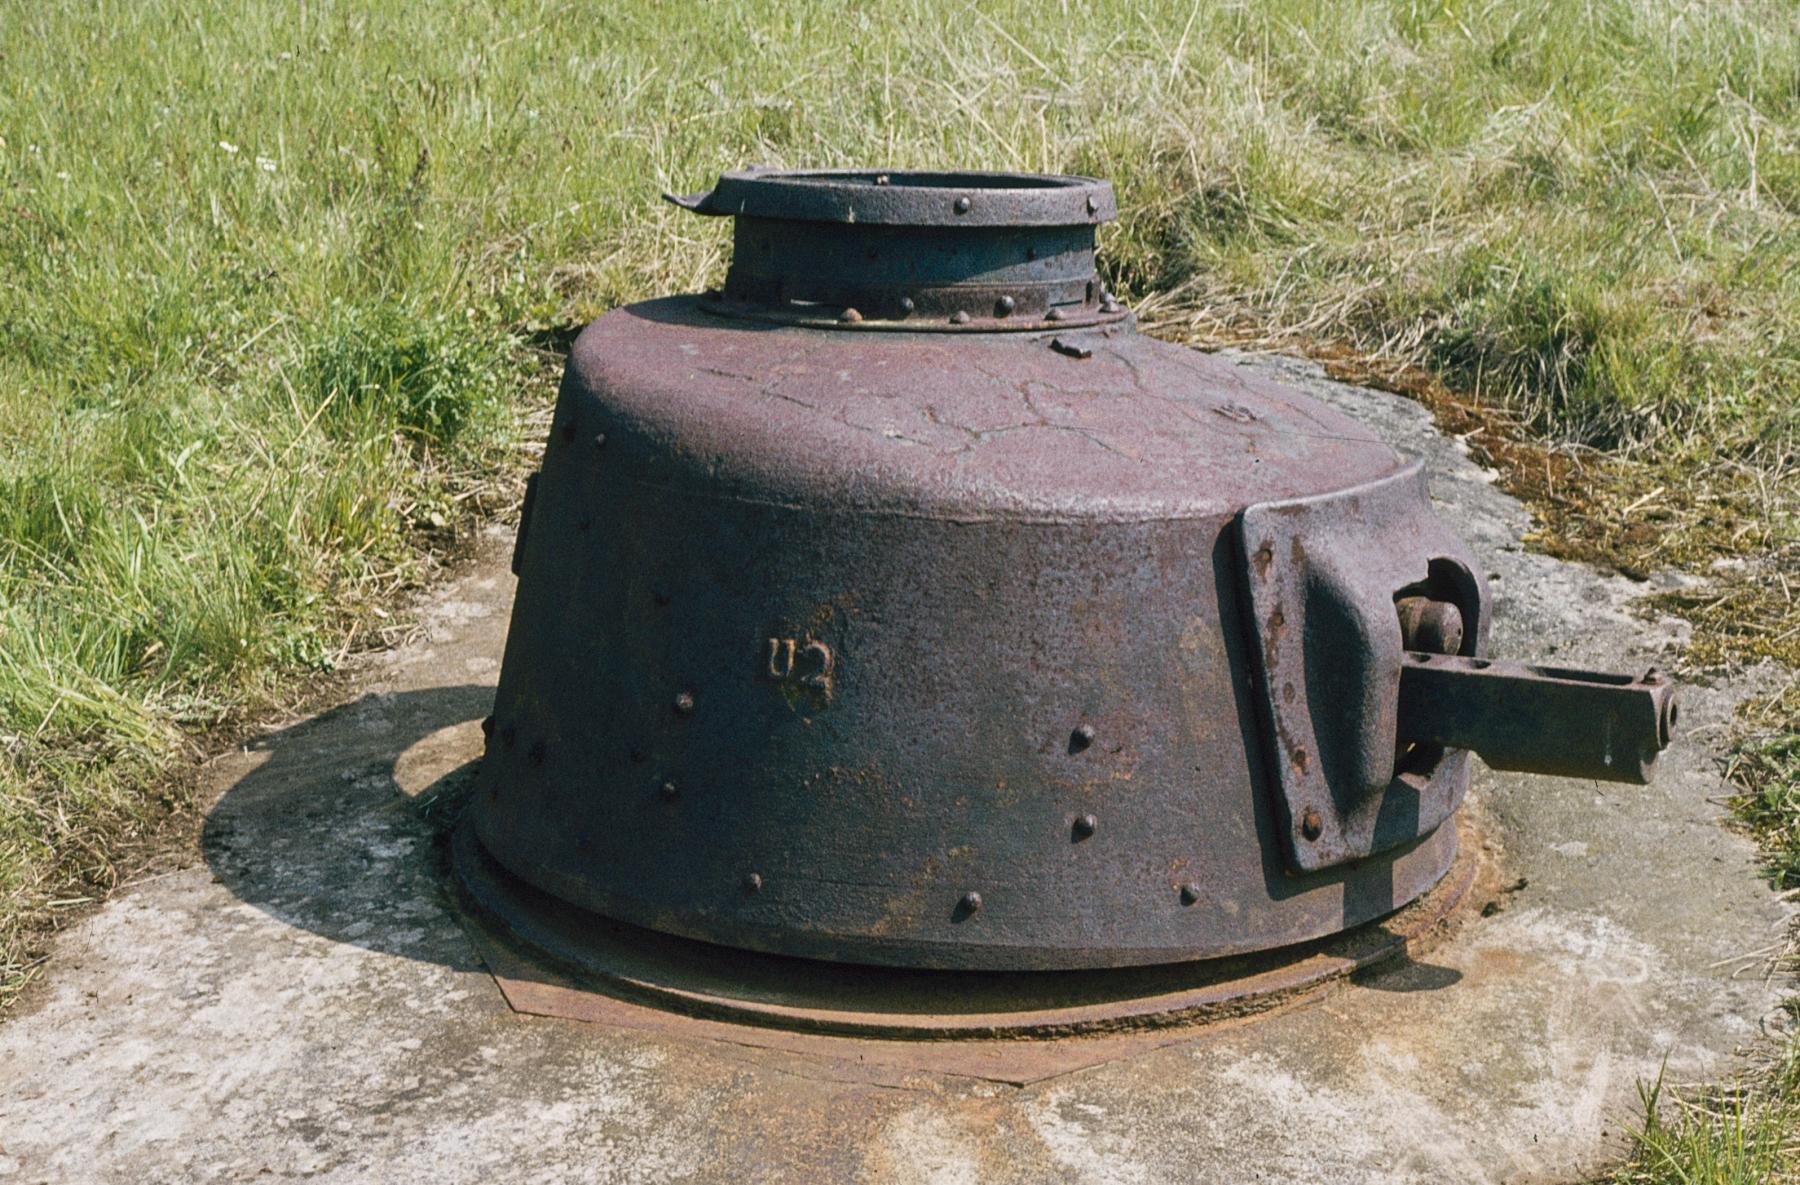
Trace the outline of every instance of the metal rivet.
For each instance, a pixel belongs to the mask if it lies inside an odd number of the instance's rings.
[[[593,439],[593,444],[596,449],[603,449],[606,445],[607,441],[607,437],[605,433],[597,433]]]
[[[995,306],[996,314],[1002,317],[1009,315],[1015,310],[1016,306],[1015,298],[1009,295],[1003,295],[997,299]]]
[[[970,891],[964,894],[959,903],[959,909],[964,915],[976,913],[982,908],[983,902],[980,892]]]
[[[1050,308],[1044,315],[1044,319],[1050,321],[1060,321],[1064,319],[1065,315],[1062,309],[1056,308]]]
[[[759,873],[753,871],[746,874],[742,882],[745,891],[752,894],[760,892],[763,887],[763,879]]]
[[[495,718],[490,714],[481,721],[481,727],[484,737],[491,738],[495,731]]]
[[[902,297],[899,301],[899,308],[903,314],[910,314],[915,311],[916,305],[912,297]]]
[[[878,174],[874,179],[874,185],[883,186],[890,184],[890,177],[886,174]]]
[[[970,321],[970,315],[967,311],[959,310],[953,313],[949,319],[951,323],[959,325],[966,324]]]
[[[1071,733],[1068,745],[1070,754],[1081,752],[1091,746],[1096,738],[1096,732],[1091,724],[1084,723],[1077,726]]]
[[[956,198],[953,207],[956,214],[965,214],[969,212],[972,207],[971,199],[966,196]]]
[[[1084,839],[1090,837],[1094,834],[1097,828],[1097,817],[1091,814],[1079,816],[1073,823],[1073,832],[1077,839]]]
[[[679,715],[691,715],[694,711],[696,706],[695,699],[692,693],[684,690],[676,694],[673,701],[673,708]]]
[[[675,801],[679,796],[679,790],[672,781],[665,781],[660,786],[658,790],[659,797],[665,801]]]
[[[1303,813],[1301,825],[1302,834],[1309,841],[1317,840],[1322,833],[1322,819],[1317,809],[1309,806]]]
[[[1089,195],[1086,200],[1086,208],[1088,213],[1093,214],[1097,212],[1098,208],[1098,202],[1095,196]]]
[[[839,315],[838,320],[845,323],[853,323],[860,322],[863,318],[859,310],[853,307],[844,309]]]
[[[1183,905],[1191,906],[1199,900],[1201,895],[1201,889],[1199,885],[1192,882],[1181,884],[1179,891],[1180,899]]]
[[[530,748],[527,755],[529,764],[535,767],[543,764],[546,754],[546,742],[540,738]]]

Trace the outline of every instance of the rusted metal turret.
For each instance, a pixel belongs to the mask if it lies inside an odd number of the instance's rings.
[[[483,860],[566,907],[726,947],[901,968],[1073,969],[1203,960],[1282,947],[1377,920],[1424,893],[1451,867],[1472,750],[1500,769],[1643,782],[1676,721],[1669,681],[1522,666],[1487,658],[1491,601],[1472,555],[1433,515],[1421,470],[1350,418],[1216,358],[1145,337],[1094,273],[1094,229],[1115,214],[1107,182],[1058,176],[748,170],[679,205],[735,221],[734,258],[722,292],[621,307],[588,327],[572,350],[541,473],[533,481],[515,554],[520,586],[471,823]]]

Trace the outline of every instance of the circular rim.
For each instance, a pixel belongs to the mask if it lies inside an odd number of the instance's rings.
[[[710,315],[730,320],[751,320],[797,327],[838,331],[940,333],[1034,333],[1052,335],[1062,332],[1122,325],[1136,332],[1136,316],[1124,306],[1113,302],[1088,310],[1064,313],[1054,319],[1038,316],[999,317],[987,315],[959,320],[943,317],[912,317],[901,319],[847,317],[844,307],[795,304],[772,306],[735,298],[712,289],[696,298],[697,307]]]
[[[711,192],[684,197],[665,195],[671,202],[702,214],[790,220],[899,226],[1021,227],[1094,225],[1116,218],[1117,207],[1110,181],[1082,176],[971,171],[894,170],[803,170],[752,168],[723,174]]]
[[[1458,853],[1448,872],[1424,895],[1381,920],[1317,940],[1254,955],[1157,966],[1083,971],[990,972],[909,970],[833,963],[724,947],[636,927],[587,912],[523,883],[485,852],[468,821],[458,827],[451,844],[452,873],[460,903],[475,923],[539,965],[546,982],[564,982],[572,970],[582,990],[620,997],[688,1017],[803,1032],[885,1039],[944,1040],[1047,1038],[1161,1028],[1246,1016],[1278,1006],[1304,993],[1420,950],[1467,895],[1478,868],[1481,843],[1458,813]]]

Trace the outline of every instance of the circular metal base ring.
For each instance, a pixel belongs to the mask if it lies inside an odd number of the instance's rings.
[[[1249,956],[1116,970],[995,972],[912,970],[839,964],[727,948],[647,930],[589,913],[525,884],[492,860],[466,821],[452,839],[452,863],[462,903],[489,936],[542,961],[548,976],[599,993],[697,1018],[819,1034],[924,1040],[1039,1038],[1120,1033],[1239,1017],[1267,1009],[1356,972],[1418,952],[1464,897],[1474,878],[1480,846],[1464,829],[1455,863],[1434,889],[1384,919],[1315,941]]]

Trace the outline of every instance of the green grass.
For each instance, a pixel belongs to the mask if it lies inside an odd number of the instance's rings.
[[[282,697],[298,672],[328,668],[370,629],[370,613],[507,484],[523,409],[542,395],[545,364],[521,344],[627,300],[714,281],[726,254],[722,227],[657,202],[658,189],[695,190],[736,164],[963,166],[1096,173],[1115,179],[1126,215],[1103,238],[1109,278],[1164,335],[1284,343],[1424,371],[1516,434],[1561,445],[1549,486],[1514,468],[1546,522],[1545,546],[1634,566],[1681,565],[1716,582],[1681,606],[1702,626],[1696,662],[1800,656],[1800,551],[1793,525],[1800,360],[1800,15],[1792,4],[1646,0],[1197,4],[1169,0],[1005,3],[551,4],[83,3],[0,3],[0,759],[0,978],[16,982],[49,903],[104,889],[115,852],[166,808],[170,771],[203,730]]]

